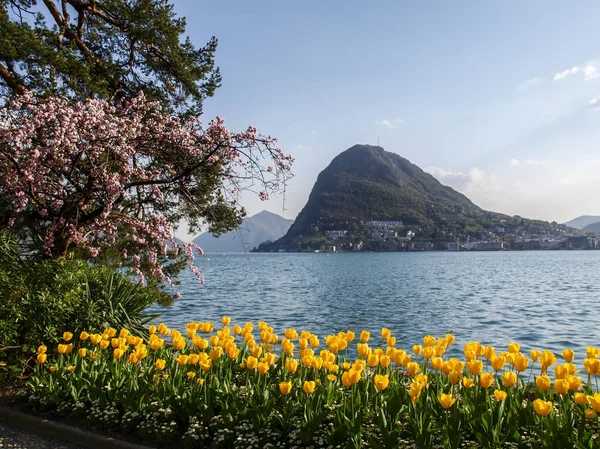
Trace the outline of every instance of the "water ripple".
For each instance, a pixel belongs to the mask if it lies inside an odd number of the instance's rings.
[[[202,287],[190,276],[184,273],[181,286],[182,298],[166,309],[153,307],[152,311],[162,313],[161,320],[178,329],[187,321],[218,321],[223,314],[229,315],[237,322],[265,320],[279,331],[287,327],[305,328],[320,335],[351,329],[357,332],[364,328],[376,334],[382,326],[391,328],[400,346],[406,347],[420,341],[423,335],[454,333],[460,346],[470,340],[503,346],[512,340],[519,341],[524,349],[539,348],[555,350],[571,347],[582,354],[586,345],[600,345],[599,309],[600,285],[598,274],[600,251],[572,252],[445,253],[409,253],[333,254],[328,257],[322,254],[211,254],[209,261],[198,261],[208,283]]]

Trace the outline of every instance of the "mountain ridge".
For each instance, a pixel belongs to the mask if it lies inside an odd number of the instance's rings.
[[[586,215],[582,215],[565,223],[567,226],[582,230],[587,226],[600,222],[600,216]]]
[[[449,187],[442,184],[434,177],[398,154],[385,151],[382,147],[357,144],[337,155],[318,176],[307,202],[286,234],[280,239],[270,244],[258,247],[262,251],[299,251],[322,248],[332,243],[330,237],[337,230],[345,230],[350,237],[345,239],[346,244],[363,239],[360,231],[369,221],[386,221],[398,223],[397,230],[420,238],[450,242],[460,239],[477,238],[491,238],[490,229],[500,230],[503,234],[518,226],[544,233],[552,228],[551,224],[543,221],[526,219],[483,210],[464,195]]]
[[[211,233],[207,232],[201,234],[194,238],[193,242],[199,246],[206,252],[239,252],[251,250],[263,242],[276,240],[285,234],[293,220],[287,219],[269,211],[264,210],[252,216],[244,218],[242,224],[238,229],[225,233],[218,237],[214,237]]]

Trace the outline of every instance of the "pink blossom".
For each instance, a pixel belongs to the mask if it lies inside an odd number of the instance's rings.
[[[133,270],[143,283],[150,276],[172,286],[172,280],[165,275],[160,259],[166,257],[179,257],[179,248],[173,237],[173,227],[168,214],[177,215],[177,204],[191,200],[185,189],[200,185],[205,168],[218,175],[217,188],[227,196],[234,197],[244,190],[260,185],[259,199],[266,200],[269,193],[281,188],[289,177],[293,158],[275,146],[276,138],[261,136],[255,127],[249,126],[245,131],[235,133],[227,129],[223,118],[217,116],[205,128],[197,117],[181,118],[169,116],[157,102],[148,101],[142,93],[120,107],[95,99],[75,103],[59,97],[39,99],[28,93],[12,98],[9,105],[12,121],[0,124],[0,194],[11,199],[13,214],[7,224],[13,227],[21,216],[28,219],[36,214],[42,217],[35,230],[42,233],[44,251],[49,255],[67,258],[74,247],[82,248],[93,258],[117,244],[123,260],[131,260]],[[182,249],[191,271],[203,283],[202,275],[194,263],[194,251],[202,257],[203,251],[193,243],[186,243]],[[265,156],[273,163],[265,168],[260,163]]]

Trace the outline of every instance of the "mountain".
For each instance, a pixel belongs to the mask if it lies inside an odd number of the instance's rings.
[[[246,250],[251,250],[263,242],[276,240],[286,233],[293,221],[267,211],[263,211],[253,216],[245,218],[241,226],[236,230],[225,233],[218,237],[215,237],[208,232],[202,233],[192,241],[207,252],[240,252]]]
[[[579,229],[583,229],[587,226],[596,223],[600,222],[600,216],[593,216],[585,215],[576,218],[565,223],[565,225],[574,228]]]
[[[592,223],[585,226],[582,230],[585,232],[596,233],[600,233],[600,221],[594,223]]]
[[[417,238],[451,241],[476,237],[489,237],[488,229],[501,229],[503,233],[509,233],[514,228],[533,229],[543,233],[552,227],[549,223],[508,216],[486,211],[473,204],[467,197],[451,188],[443,185],[435,178],[407,160],[378,146],[356,145],[336,156],[332,161],[319,175],[306,204],[286,234],[280,239],[268,245],[262,245],[258,250],[265,251],[290,250],[290,251],[315,249],[332,244],[333,234],[326,231],[347,231],[344,238],[351,235],[354,241],[362,240],[361,231],[369,221],[403,221],[397,228],[403,232],[412,231]]]

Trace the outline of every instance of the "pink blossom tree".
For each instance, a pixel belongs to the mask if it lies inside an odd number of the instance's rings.
[[[227,129],[223,119],[218,117],[205,126],[196,117],[172,115],[164,111],[159,102],[147,100],[142,92],[119,106],[96,98],[78,102],[57,96],[42,98],[27,92],[13,96],[8,105],[9,119],[0,122],[0,196],[9,202],[10,210],[5,218],[6,225],[42,242],[39,254],[45,257],[83,257],[94,259],[119,256],[123,264],[131,266],[142,282],[146,279],[170,284],[175,265],[164,263],[170,258],[187,263],[198,278],[203,279],[194,262],[194,253],[202,255],[202,250],[189,243],[180,248],[173,237],[174,224],[185,218],[193,230],[206,223],[212,232],[218,233],[235,227],[245,214],[236,201],[241,191],[253,189],[263,200],[284,188],[294,159],[277,148],[275,137],[260,135],[253,126],[238,134]]]

